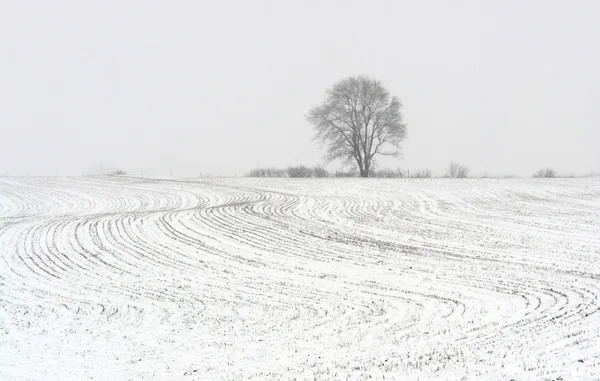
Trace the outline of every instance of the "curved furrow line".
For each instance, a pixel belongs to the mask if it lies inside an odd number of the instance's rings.
[[[0,179],[0,351],[9,355],[0,360],[0,378],[27,367],[33,375],[45,374],[42,367],[73,359],[94,358],[91,367],[71,366],[75,378],[98,377],[102,362],[111,362],[123,378],[174,378],[201,373],[208,378],[272,379],[301,378],[390,378],[504,379],[569,378],[600,375],[600,306],[600,215],[600,182],[596,179],[517,180],[387,179],[246,179],[182,180],[101,176],[84,178],[42,178]],[[144,374],[149,364],[168,364],[168,368]],[[64,379],[67,373],[56,368],[49,378]],[[268,365],[257,358],[277,358]],[[195,361],[184,354],[195,353]]]

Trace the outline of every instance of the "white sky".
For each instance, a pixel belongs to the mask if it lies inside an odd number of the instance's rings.
[[[385,160],[381,166],[430,169],[440,173],[451,159],[471,167],[473,173],[530,175],[541,166],[551,166],[563,173],[600,171],[600,90],[600,1],[295,1],[123,1],[3,1],[0,7],[0,174],[77,174],[91,169],[96,163],[138,172],[181,175],[202,173],[242,174],[255,167],[321,163],[322,153],[311,139],[313,133],[304,116],[310,108],[323,100],[325,90],[338,80],[349,75],[366,74],[382,80],[385,86],[402,100],[408,131],[403,160]]]

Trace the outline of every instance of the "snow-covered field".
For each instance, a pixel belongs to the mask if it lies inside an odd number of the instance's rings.
[[[463,180],[435,179],[346,179],[308,180],[274,179],[170,180],[98,177],[94,178],[0,178],[0,380],[137,380],[264,379],[331,380],[352,379],[449,380],[600,380],[600,179],[499,179]]]

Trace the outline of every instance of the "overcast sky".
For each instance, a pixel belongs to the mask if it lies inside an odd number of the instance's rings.
[[[365,74],[381,80],[388,90],[401,99],[409,135],[403,145],[404,159],[381,161],[382,166],[441,171],[450,160],[468,165],[474,173],[530,175],[544,165],[565,173],[600,171],[600,32],[599,1],[274,1],[3,1],[0,6],[0,174],[78,174],[99,164],[130,171],[187,176],[199,173],[242,174],[255,167],[322,163],[323,153],[315,143],[305,113],[324,99],[324,91],[344,76]],[[334,162],[327,167],[333,171],[340,166]]]

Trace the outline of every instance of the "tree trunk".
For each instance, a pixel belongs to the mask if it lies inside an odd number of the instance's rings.
[[[365,170],[364,164],[362,160],[358,157],[356,158],[357,164],[359,169],[360,177],[368,177],[368,173]]]
[[[361,176],[363,177],[369,177],[370,173],[370,161],[366,160],[365,160],[364,164],[364,168],[363,172],[365,174]]]

